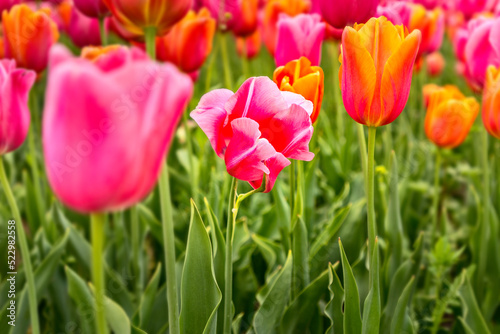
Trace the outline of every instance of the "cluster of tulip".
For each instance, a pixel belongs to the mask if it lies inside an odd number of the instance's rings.
[[[224,278],[214,284],[223,291],[221,299],[209,314],[190,314],[203,324],[198,333],[216,331],[230,334],[233,323],[232,296],[234,230],[241,202],[252,194],[271,192],[283,170],[290,165],[289,187],[290,232],[301,226],[304,196],[304,161],[312,161],[319,150],[313,136],[326,94],[335,97],[338,128],[344,128],[341,104],[357,125],[367,209],[368,260],[370,289],[363,314],[363,333],[377,333],[381,325],[375,190],[376,129],[394,122],[404,111],[410,96],[412,77],[416,76],[421,110],[427,108],[427,116],[419,116],[417,133],[424,133],[437,147],[435,189],[432,211],[432,243],[435,239],[440,214],[439,176],[443,149],[453,149],[464,143],[481,109],[476,97],[466,97],[457,86],[423,82],[427,76],[440,77],[447,63],[440,51],[446,32],[457,58],[456,70],[476,94],[482,93],[483,146],[484,216],[479,232],[485,239],[490,229],[490,185],[487,132],[500,140],[500,1],[459,0],[451,2],[436,0],[393,1],[367,0],[334,1],[328,0],[76,0],[42,1],[0,0],[3,27],[0,42],[0,155],[16,151],[28,137],[30,162],[34,183],[40,183],[38,149],[42,147],[44,170],[54,196],[69,209],[91,217],[92,273],[96,304],[95,333],[107,333],[110,320],[106,319],[103,250],[106,215],[133,208],[159,187],[165,261],[169,333],[186,332],[182,312],[188,304],[183,301],[179,318],[175,236],[167,157],[183,114],[191,168],[194,164],[190,122],[185,113],[217,35],[216,45],[222,55],[226,87],[206,92],[189,114],[203,132],[233,181],[228,196],[228,209],[224,255]],[[0,178],[15,216],[27,281],[32,333],[40,333],[37,292],[22,220],[0,159]],[[274,75],[251,77],[245,68],[242,83],[235,93],[227,47],[230,34],[244,65],[261,54],[261,42],[275,60]],[[328,43],[333,70],[333,87],[325,91],[325,68],[321,60],[323,43]],[[46,220],[38,184],[35,188],[40,221]],[[238,195],[238,180],[249,182],[252,191]],[[196,180],[192,168],[193,198],[197,199]],[[344,333],[358,333],[345,322]],[[354,304],[345,299],[346,316]],[[206,76],[209,90],[212,59]],[[482,260],[476,274],[486,271]],[[366,144],[364,126],[369,130]],[[220,320],[213,315],[219,308]],[[350,276],[344,272],[344,285]],[[43,99],[43,111],[37,109]]]

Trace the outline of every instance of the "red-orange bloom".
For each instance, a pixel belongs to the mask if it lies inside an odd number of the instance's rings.
[[[261,47],[261,34],[259,30],[256,30],[253,34],[247,37],[237,37],[236,40],[237,51],[240,56],[245,58],[250,59],[254,57],[259,54]]]
[[[419,55],[430,53],[438,50],[441,46],[444,34],[445,24],[445,17],[442,9],[438,8],[431,11],[426,9],[423,5],[416,4],[412,6],[411,14],[408,26],[409,31],[413,31],[417,29],[421,31],[422,39],[419,51]]]
[[[479,103],[472,97],[467,98],[454,86],[437,87],[430,95],[425,122],[425,131],[428,138],[436,145],[443,148],[454,148],[460,145],[465,140],[479,112]]]
[[[59,36],[57,25],[50,17],[50,11],[47,7],[35,11],[25,4],[13,6],[9,12],[4,11],[2,15],[3,26],[5,42],[5,57],[15,59],[18,67],[28,68],[40,73],[46,68],[48,61],[48,55],[50,47],[58,40]]]
[[[151,27],[155,27],[157,36],[161,36],[167,33],[172,26],[186,15],[192,4],[192,0],[103,0],[113,15],[121,25],[125,29],[134,35],[143,35],[146,28]]]
[[[282,91],[288,91],[302,95],[306,99],[313,102],[314,108],[313,112],[311,115],[311,120],[314,124],[318,116],[320,111],[324,93],[324,73],[320,66],[311,66],[311,62],[305,57],[302,57],[298,60],[290,61],[284,66],[278,67],[274,72],[273,80]]]
[[[346,27],[343,33],[342,41],[340,78],[343,101],[349,115],[357,122],[369,126],[381,126],[391,123],[400,115],[406,104],[409,95],[414,64],[421,38],[420,32],[416,30],[409,34],[403,26],[395,26],[384,17],[370,19],[365,25],[355,25],[354,28]]]
[[[487,71],[486,80],[483,96],[482,118],[485,127],[490,134],[500,140],[500,68],[495,68],[494,66],[490,66]]]
[[[164,36],[156,38],[157,56],[159,60],[172,62],[184,72],[189,73],[196,71],[202,66],[212,49],[213,39],[216,27],[216,21],[210,16],[210,12],[206,8],[202,8],[197,14],[192,10]]]

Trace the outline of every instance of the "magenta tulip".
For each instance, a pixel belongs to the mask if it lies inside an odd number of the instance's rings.
[[[334,2],[331,0],[318,0],[322,15],[326,22],[336,28],[343,28],[348,25],[356,23],[363,23],[375,15],[376,10],[380,0],[338,0]]]
[[[151,191],[157,180],[178,121],[192,93],[192,81],[188,76],[181,73],[172,64],[161,64],[151,61],[141,50],[122,47],[112,47],[92,61],[74,57],[62,46],[56,45],[51,51],[43,124],[43,146],[48,180],[55,194],[64,204],[75,210],[86,213],[111,211],[124,209],[140,201]]]
[[[0,0],[0,13],[4,11],[5,10],[10,10],[11,7],[17,4],[21,3],[21,0]]]
[[[29,92],[35,81],[36,77],[36,73],[30,70],[21,69],[16,68],[16,63],[12,60],[0,60],[0,155],[16,150],[24,141],[28,132],[30,123],[30,113],[28,107],[28,100]]]
[[[274,82],[267,77],[256,77],[247,79],[236,93],[225,89],[218,89],[204,95],[196,109],[190,115],[205,133],[217,155],[225,160],[228,173],[235,178],[249,182],[255,188],[262,186],[263,176],[266,175],[265,192],[270,192],[280,171],[291,163],[288,159],[311,161],[315,154],[310,152],[308,146],[312,136],[313,129],[310,116],[313,111],[313,104],[298,94],[280,91]]]
[[[321,47],[325,32],[325,24],[321,21],[321,17],[316,14],[301,14],[292,18],[281,13],[278,23],[278,30],[277,43],[275,55],[276,66],[284,66],[290,61],[299,59],[303,56],[309,59],[312,66],[319,66],[321,58]]]
[[[89,17],[96,18],[101,18],[107,15],[109,11],[103,0],[73,0],[74,6],[81,12],[85,15]]]
[[[89,17],[83,14],[74,6],[69,2],[65,2],[58,7],[64,22],[63,28],[76,46],[80,47],[80,48],[91,45],[95,46],[97,45],[101,45],[101,38],[98,18],[97,19]]]

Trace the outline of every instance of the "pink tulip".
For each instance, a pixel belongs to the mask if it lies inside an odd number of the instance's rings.
[[[55,194],[64,204],[75,210],[86,213],[111,211],[124,209],[142,200],[151,190],[156,183],[178,121],[192,93],[192,81],[188,76],[181,73],[172,65],[153,62],[140,50],[123,47],[113,47],[93,61],[73,57],[63,46],[55,45],[51,51],[43,124],[43,145],[48,179]]]
[[[281,92],[276,85],[267,77],[254,77],[246,80],[236,93],[225,89],[219,89],[205,94],[191,116],[205,133],[217,155],[225,160],[228,173],[235,178],[249,182],[253,188],[257,188],[261,186],[265,173],[266,177],[265,192],[269,192],[273,187],[276,179],[281,170],[290,164],[290,159],[309,161],[315,156],[309,150],[308,146],[312,136],[313,129],[310,117],[313,110],[313,103],[306,100],[300,95],[288,92]]]
[[[36,73],[32,71],[19,68],[16,68],[16,63],[12,60],[0,60],[0,155],[16,150],[24,141],[28,132],[30,121],[30,113],[28,107],[28,100],[29,92],[36,78]]]
[[[338,0],[334,2],[331,0],[318,0],[322,15],[325,21],[336,28],[343,28],[348,25],[356,23],[364,23],[374,15],[379,4],[380,0]]]
[[[4,11],[5,10],[10,10],[11,7],[17,4],[21,3],[21,0],[0,0],[0,13]]]
[[[94,45],[101,45],[101,39],[98,19],[89,17],[83,14],[74,6],[69,2],[65,2],[58,7],[58,8],[64,23],[63,28],[69,36],[75,45],[81,48],[85,46]]]
[[[73,0],[75,7],[86,16],[94,18],[101,18],[107,15],[109,11],[103,0]]]
[[[488,9],[487,7],[490,0],[456,0],[452,2],[451,9],[453,9],[464,14],[466,18],[472,18],[475,14],[480,13]]]
[[[321,21],[321,17],[316,14],[301,14],[295,17],[288,17],[282,13],[278,21],[278,33],[276,50],[275,54],[275,58],[277,66],[281,66],[285,65],[290,61],[298,59],[303,56],[309,59],[312,66],[319,66],[321,58],[321,48],[325,30],[325,24]]]

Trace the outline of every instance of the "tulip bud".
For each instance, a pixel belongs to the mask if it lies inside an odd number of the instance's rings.
[[[484,88],[483,98],[482,117],[484,125],[488,132],[493,136],[500,139],[500,69],[493,66],[489,66],[487,71],[485,89]]]
[[[439,52],[433,52],[426,57],[427,69],[429,75],[432,76],[439,76],[442,72],[445,67],[446,63],[444,58],[442,54]]]
[[[253,58],[259,54],[261,47],[261,34],[259,30],[256,30],[253,34],[247,37],[237,37],[236,41],[237,51],[240,56],[249,59]]]

